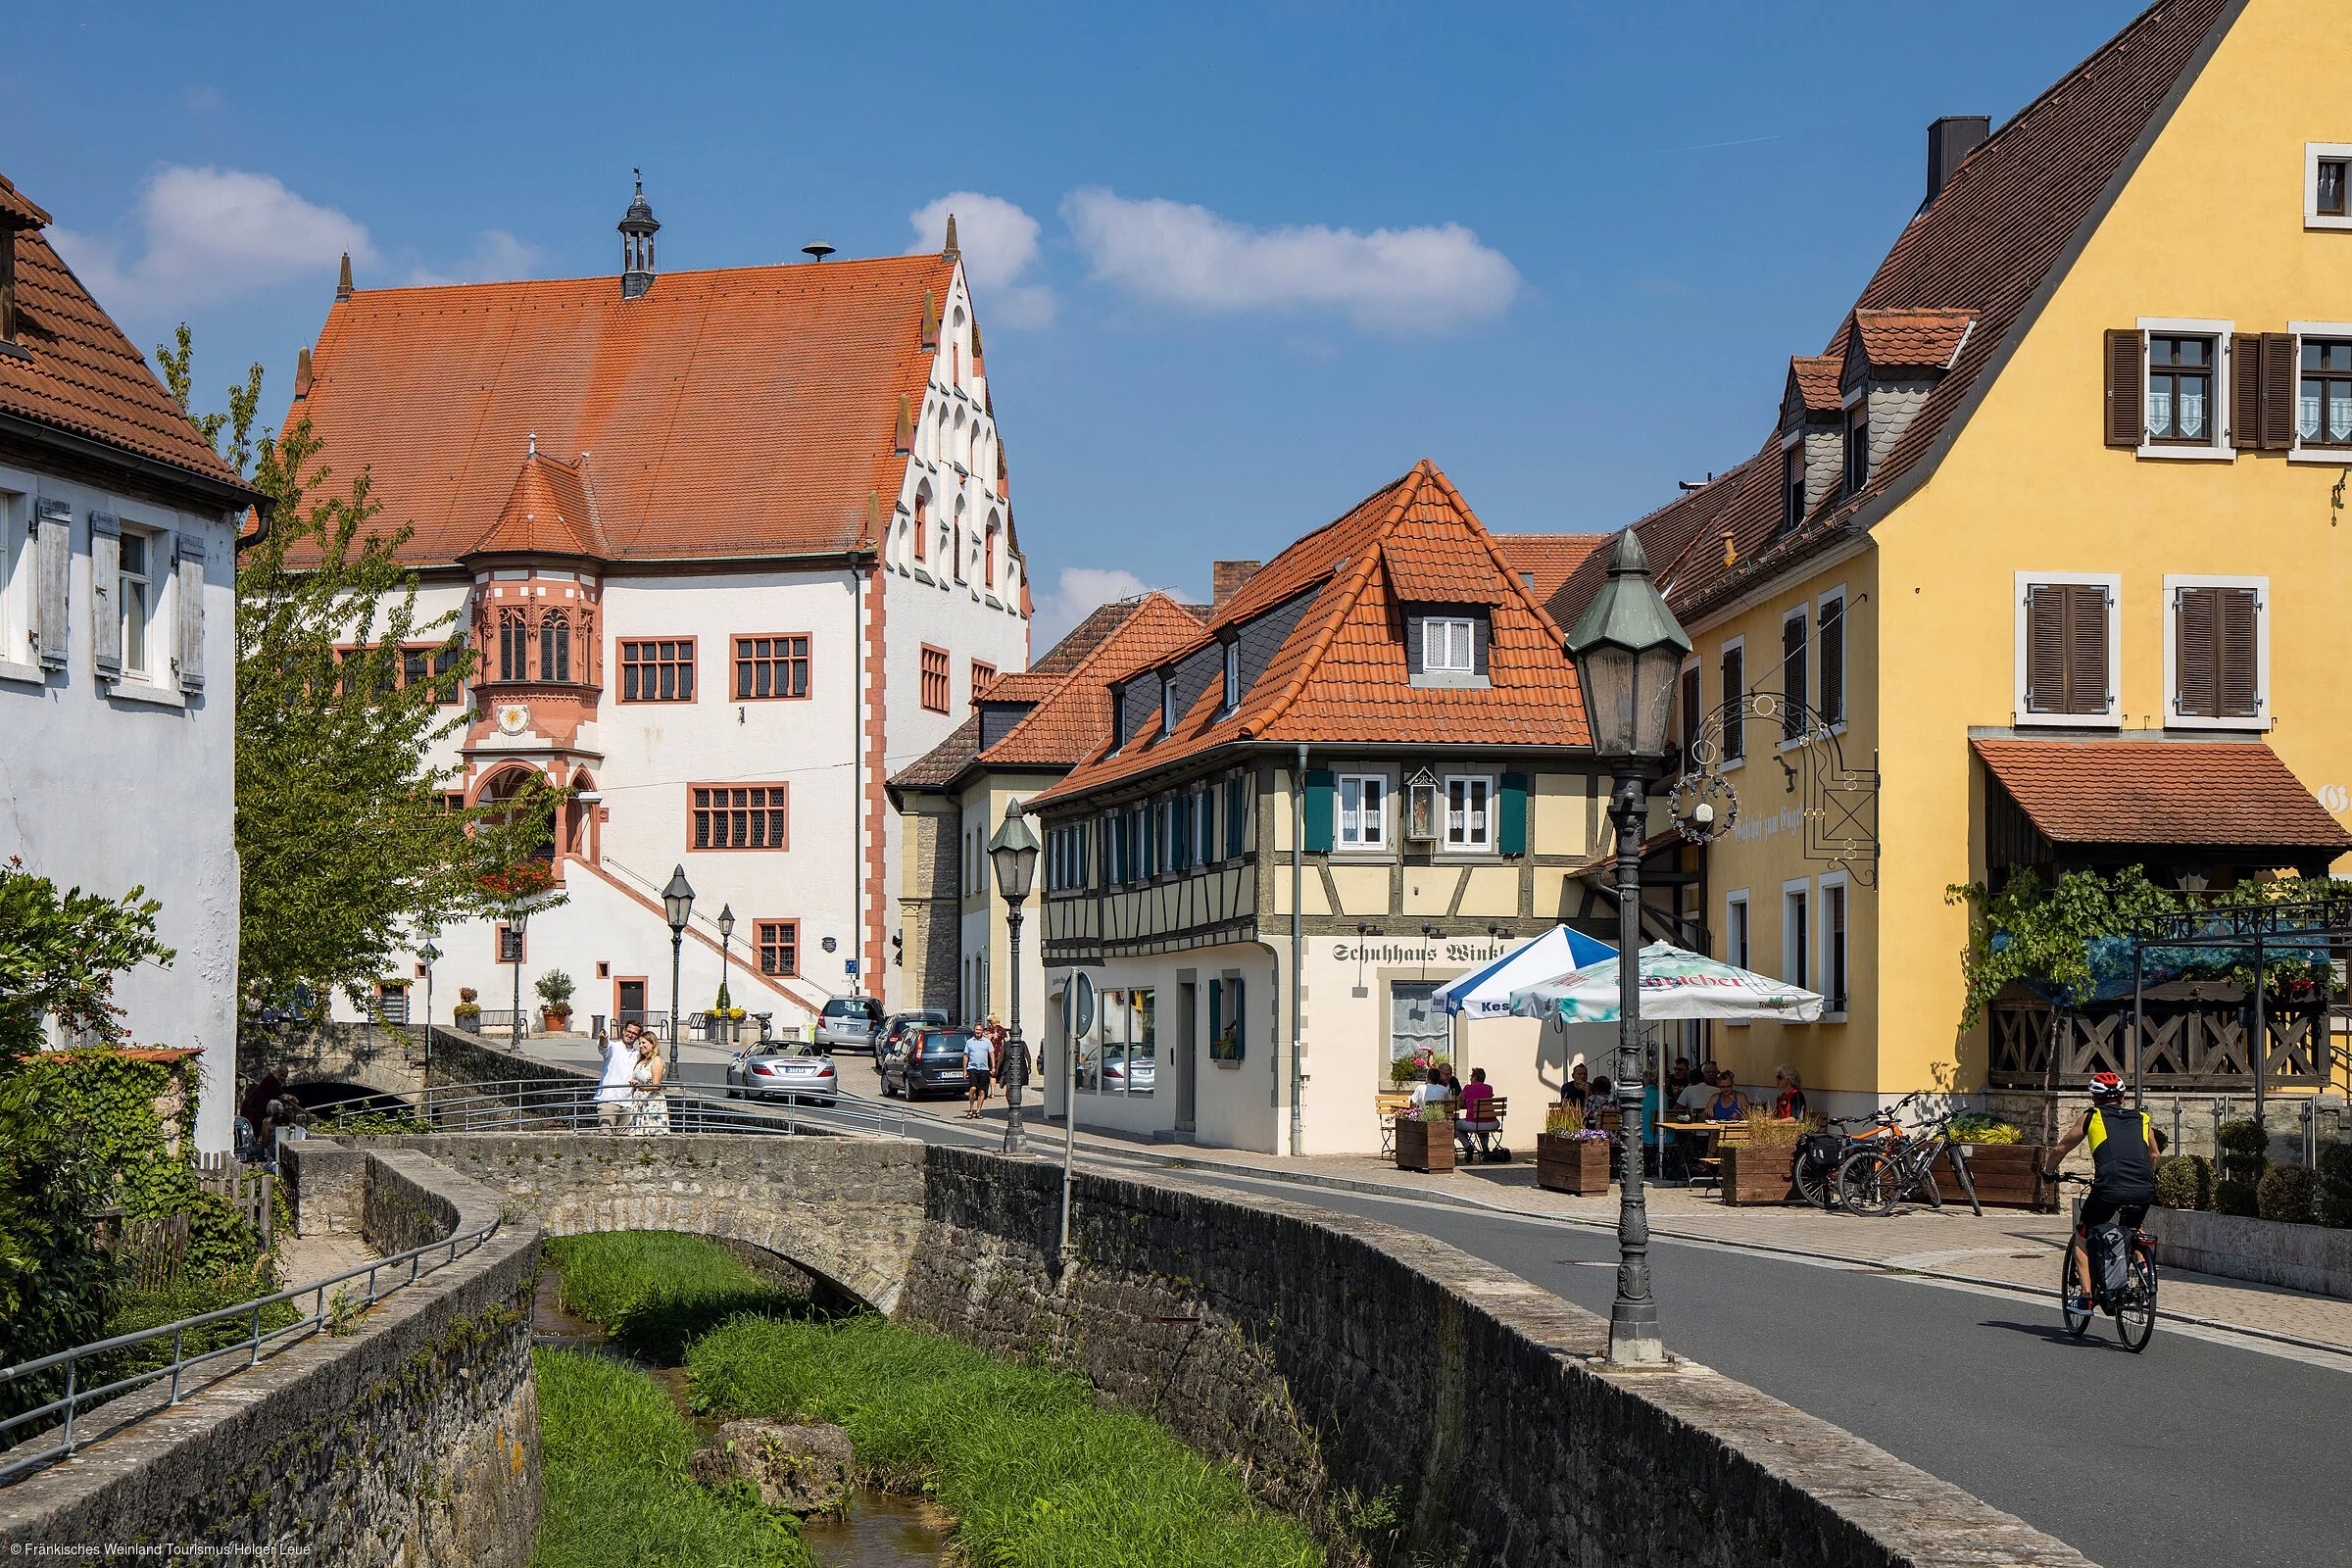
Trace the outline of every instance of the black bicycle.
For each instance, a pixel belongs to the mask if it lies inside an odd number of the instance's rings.
[[[1947,1127],[1953,1113],[1948,1112],[1924,1124],[1918,1137],[1897,1127],[1890,1136],[1874,1140],[1846,1156],[1838,1168],[1836,1182],[1838,1204],[1855,1213],[1883,1217],[1890,1214],[1898,1203],[1913,1196],[1924,1197],[1932,1208],[1941,1210],[1942,1199],[1933,1170],[1939,1157],[1946,1156],[1973,1212],[1982,1217],[1983,1208],[1975,1190],[1964,1148],[1952,1140]]]
[[[2116,1320],[2119,1343],[2128,1350],[2139,1354],[2151,1340],[2157,1312],[2158,1281],[2152,1245],[2137,1227],[2131,1227],[2125,1236],[2126,1271],[2123,1286],[2114,1292],[2100,1291],[2098,1279],[2082,1280],[2077,1265],[2077,1247],[2067,1247],[2062,1271],[2061,1311],[2068,1333],[2079,1340],[2086,1334],[2096,1313],[2103,1310]],[[2086,1253],[2093,1245],[2081,1221],[2079,1207],[2074,1234]],[[2056,1180],[2087,1187],[2091,1184],[2082,1177],[2061,1174]],[[2078,1311],[2076,1302],[2086,1299],[2089,1308]]]
[[[1838,1168],[1853,1152],[1870,1148],[1900,1129],[1899,1113],[1922,1092],[1914,1092],[1891,1105],[1863,1116],[1828,1119],[1825,1131],[1804,1134],[1798,1141],[1792,1166],[1792,1181],[1799,1195],[1808,1202],[1826,1211],[1838,1201],[1836,1181]],[[1867,1124],[1873,1129],[1868,1132],[1847,1131]]]

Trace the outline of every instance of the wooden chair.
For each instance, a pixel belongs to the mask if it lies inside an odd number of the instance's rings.
[[[1397,1116],[1411,1107],[1412,1101],[1410,1091],[1382,1091],[1375,1094],[1376,1110],[1381,1142],[1381,1152],[1384,1157],[1394,1157],[1395,1123]]]
[[[1465,1145],[1469,1146],[1474,1135],[1484,1134],[1489,1136],[1491,1148],[1499,1148],[1504,1119],[1507,1113],[1508,1097],[1496,1095],[1488,1102],[1489,1112],[1486,1117],[1476,1121],[1464,1120],[1456,1122],[1456,1133]]]
[[[1748,1140],[1748,1130],[1743,1122],[1715,1123],[1716,1129],[1705,1152],[1696,1159],[1691,1185],[1710,1184],[1720,1189],[1721,1181],[1722,1152],[1725,1149],[1743,1146]]]

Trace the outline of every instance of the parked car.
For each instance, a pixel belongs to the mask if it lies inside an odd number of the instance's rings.
[[[729,1056],[726,1072],[727,1096],[812,1102],[829,1105],[838,1102],[839,1084],[832,1056],[819,1048],[796,1041],[771,1040],[754,1045]]]
[[[814,1044],[823,1049],[874,1052],[884,1016],[878,1000],[864,997],[832,998],[824,1005],[816,1024]]]
[[[950,1021],[943,1010],[925,1009],[893,1014],[887,1019],[877,1047],[877,1056],[899,1051],[906,1036],[929,1029],[946,1027]]]
[[[881,1057],[878,1072],[884,1097],[896,1094],[911,1101],[933,1093],[962,1094],[966,1086],[964,1053],[974,1034],[969,1029],[931,1029],[903,1037],[900,1049]]]

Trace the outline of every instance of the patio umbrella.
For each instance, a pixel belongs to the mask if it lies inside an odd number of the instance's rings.
[[[1642,1019],[1736,1019],[1780,1018],[1797,1021],[1816,1021],[1824,1008],[1824,999],[1818,994],[1659,942],[1642,949],[1639,957]],[[1619,959],[1615,956],[1555,979],[1512,992],[1510,1011],[1521,1016],[1557,1017],[1564,1023],[1609,1022],[1619,1018]]]
[[[1524,943],[1487,966],[1440,986],[1434,995],[1447,1013],[1476,1018],[1510,1016],[1512,993],[1542,981],[1554,980],[1616,956],[1616,948],[1575,931],[1563,924]]]

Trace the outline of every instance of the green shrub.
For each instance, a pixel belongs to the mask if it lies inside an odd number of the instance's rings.
[[[1234,1471],[1201,1459],[1150,1420],[1100,1406],[1087,1383],[1061,1373],[1002,1363],[954,1342],[863,1316],[832,1324],[741,1317],[698,1342],[688,1353],[696,1408],[732,1414],[808,1416],[840,1423],[852,1434],[861,1471],[887,1485],[922,1484],[955,1517],[957,1560],[975,1563],[1054,1565],[1058,1568],[1119,1568],[1138,1563],[1216,1564],[1223,1568],[1317,1568],[1324,1554],[1300,1525],[1255,1506]]]
[[[2315,1206],[2317,1221],[2324,1225],[2339,1228],[2352,1228],[2352,1144],[2336,1144],[2322,1148],[2319,1158],[2320,1184]]]
[[[2259,1182],[2268,1164],[2269,1138],[2265,1129],[2250,1119],[2224,1121],[2217,1130],[2222,1177],[2252,1187]]]
[[[2256,1188],[2253,1184],[2225,1177],[2214,1185],[2212,1208],[2215,1212],[2241,1217],[2259,1217],[2259,1210]]]
[[[2002,1119],[1982,1112],[1970,1112],[1953,1117],[1947,1128],[1953,1142],[1975,1146],[1996,1146],[2017,1144],[2023,1140],[2023,1130]]]
[[[616,1232],[557,1239],[546,1244],[547,1258],[562,1274],[561,1304],[603,1325],[615,1343],[641,1356],[665,1364],[682,1359],[688,1343],[741,1313],[790,1314],[808,1311],[808,1299],[766,1282],[738,1257],[705,1238],[666,1232]]]
[[[2213,1204],[2213,1179],[2211,1163],[2202,1156],[2174,1155],[2158,1161],[2156,1179],[2156,1201],[2162,1206],[2179,1209],[2207,1209]]]
[[[2282,1223],[2308,1224],[2314,1221],[2314,1200],[2319,1185],[2319,1174],[2314,1168],[2299,1165],[2274,1167],[2263,1176],[2257,1190],[2258,1217]]]

